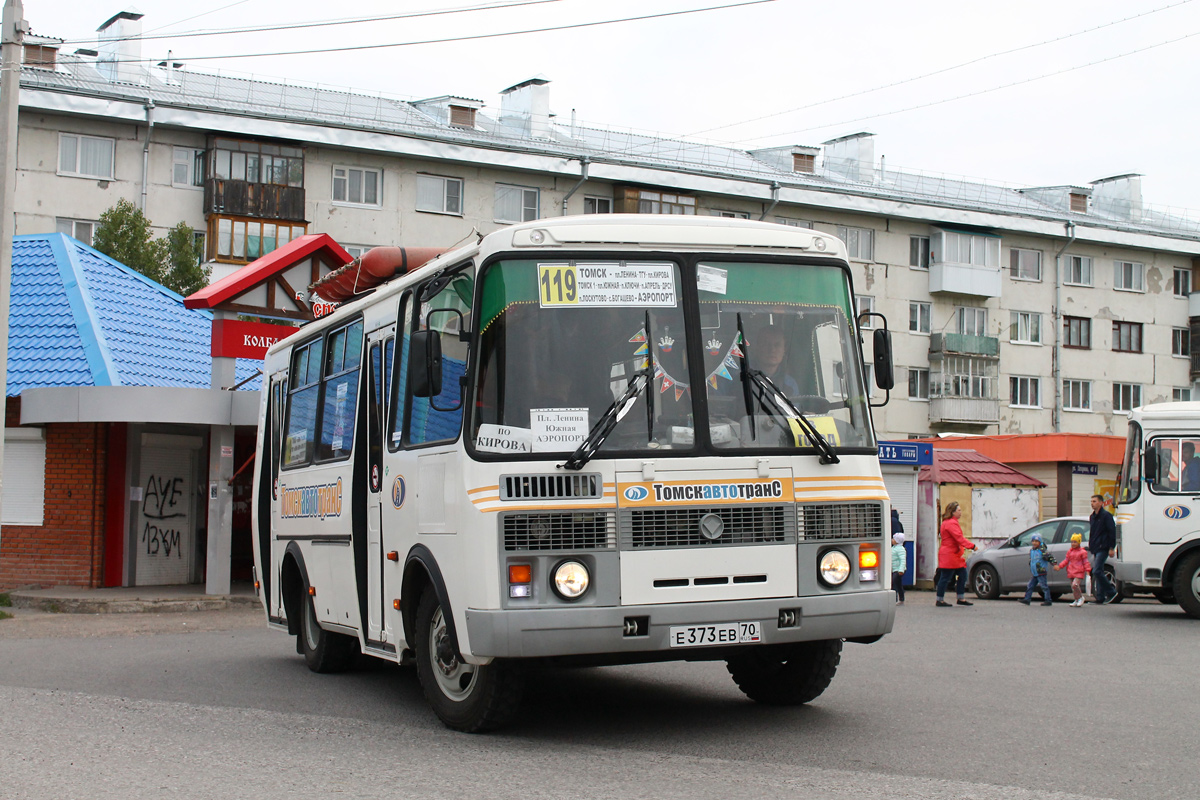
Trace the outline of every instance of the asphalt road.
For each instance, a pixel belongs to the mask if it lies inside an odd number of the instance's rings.
[[[894,798],[1004,800],[1043,798],[1195,799],[1200,624],[1173,608],[1142,600],[1105,607],[1023,607],[1011,599],[936,610],[928,593],[911,593],[893,634],[873,646],[847,645],[837,677],[825,694],[807,708],[771,710],[744,700],[720,664],[674,664],[537,672],[530,681],[524,713],[512,729],[476,737],[445,730],[424,703],[413,669],[371,661],[345,676],[309,673],[290,638],[266,629],[259,614],[243,611],[103,616],[23,614],[0,623],[0,800],[39,798],[307,797],[472,798]]]

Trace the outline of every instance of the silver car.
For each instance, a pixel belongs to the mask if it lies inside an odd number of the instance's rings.
[[[1012,537],[997,547],[973,554],[967,562],[969,586],[980,599],[995,599],[1007,592],[1024,592],[1030,578],[1030,551],[1033,534],[1040,534],[1047,549],[1057,563],[1061,563],[1066,552],[1070,547],[1071,535],[1081,533],[1083,546],[1087,546],[1090,530],[1089,518],[1080,516],[1054,518],[1040,523]],[[1070,581],[1065,570],[1050,569],[1047,576],[1052,598],[1057,598],[1070,591]],[[1120,602],[1124,595],[1122,586],[1114,581],[1118,593],[1112,602]],[[1113,568],[1111,560],[1105,567],[1106,575],[1113,581]]]

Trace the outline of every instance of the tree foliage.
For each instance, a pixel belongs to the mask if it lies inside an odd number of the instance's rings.
[[[151,221],[130,201],[123,198],[102,214],[93,235],[93,248],[186,297],[207,285],[210,271],[201,266],[201,255],[192,228],[182,221],[171,229],[165,238],[153,239]]]

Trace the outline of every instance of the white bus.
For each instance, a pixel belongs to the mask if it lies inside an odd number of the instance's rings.
[[[1114,563],[1117,578],[1128,590],[1151,592],[1163,602],[1177,602],[1191,617],[1200,618],[1200,402],[1153,404],[1130,411],[1126,448],[1117,490],[1118,562]]]
[[[800,704],[819,696],[836,672],[843,641],[873,642],[892,629],[895,598],[889,587],[888,499],[879,465],[869,406],[892,386],[890,339],[881,316],[864,317],[874,363],[866,366],[845,246],[828,234],[766,223],[676,216],[599,215],[542,220],[507,228],[363,291],[367,268],[353,264],[314,290],[334,299],[359,292],[271,349],[265,361],[254,503],[256,583],[271,626],[297,636],[297,649],[318,673],[345,669],[359,653],[415,665],[424,694],[448,727],[476,732],[504,724],[518,706],[524,665],[622,664],[671,660],[723,660],[742,691],[763,704]]]

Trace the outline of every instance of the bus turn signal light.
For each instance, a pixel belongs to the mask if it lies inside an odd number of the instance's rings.
[[[393,600],[393,608],[398,611],[401,609],[401,602],[399,598]]]
[[[398,562],[399,558],[398,551],[389,551],[386,556],[387,560],[394,562]]]
[[[510,584],[530,584],[532,579],[530,565],[514,564],[508,567]]]
[[[865,569],[873,569],[877,567],[879,562],[879,555],[878,551],[871,549],[860,549],[859,558],[860,568]]]
[[[313,586],[309,586],[308,588],[308,592],[309,596],[311,596],[315,597],[316,591],[315,587]]]

